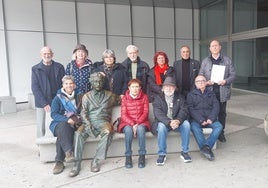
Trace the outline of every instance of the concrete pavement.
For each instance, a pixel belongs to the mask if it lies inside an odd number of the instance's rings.
[[[268,181],[268,138],[263,129],[263,118],[268,112],[268,95],[256,93],[252,93],[239,90],[233,90],[232,98],[228,103],[227,110],[228,112],[227,117],[226,134],[227,142],[223,144],[218,142],[217,148],[214,153],[216,158],[212,163],[206,159],[198,152],[190,152],[193,163],[184,163],[179,157],[179,153],[168,154],[165,166],[160,167],[155,165],[157,155],[146,155],[147,166],[143,169],[137,168],[137,156],[133,157],[134,166],[131,170],[124,167],[124,157],[110,158],[103,162],[100,173],[94,173],[90,172],[90,160],[84,160],[82,163],[82,169],[79,175],[73,178],[67,176],[73,164],[67,164],[64,172],[58,175],[53,175],[52,172],[55,163],[40,163],[38,156],[38,148],[35,144],[35,111],[27,108],[27,104],[21,104],[17,105],[17,113],[0,115],[0,187],[89,187],[100,188],[113,187],[117,188],[162,187],[183,187],[216,188],[237,187],[245,188],[259,187],[257,188],[267,187]]]

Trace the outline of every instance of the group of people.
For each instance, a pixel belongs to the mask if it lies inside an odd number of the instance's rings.
[[[231,94],[231,85],[235,77],[234,65],[229,57],[222,55],[220,41],[212,40],[209,47],[211,54],[201,62],[190,58],[190,47],[182,46],[180,50],[182,59],[174,62],[173,66],[169,66],[169,59],[165,52],[156,52],[153,58],[154,65],[151,69],[148,64],[140,59],[138,46],[130,45],[126,47],[127,59],[121,63],[117,63],[114,51],[107,48],[102,55],[102,61],[93,63],[88,58],[88,51],[84,45],[78,43],[73,52],[73,59],[67,66],[65,70],[63,65],[52,60],[53,52],[49,47],[42,47],[41,52],[42,62],[32,67],[32,90],[35,97],[37,116],[37,137],[45,136],[45,115],[51,115],[52,121],[49,128],[57,138],[56,145],[56,163],[52,174],[59,174],[65,169],[64,162],[75,162],[69,174],[70,178],[78,175],[80,171],[84,144],[88,136],[101,137],[91,164],[91,172],[100,172],[100,161],[106,159],[108,148],[112,141],[112,135],[114,131],[125,134],[125,168],[132,168],[132,140],[137,136],[139,147],[138,168],[144,168],[146,164],[145,158],[146,152],[146,140],[145,135],[146,131],[151,131],[158,138],[158,158],[155,165],[164,165],[167,153],[167,146],[166,139],[169,131],[180,132],[182,149],[180,156],[184,162],[191,162],[192,160],[189,154],[190,131],[192,131],[202,154],[209,160],[214,160],[212,149],[216,141],[227,142],[224,133],[226,114],[226,106]],[[112,109],[116,105],[121,105],[121,116],[117,130],[113,130],[111,119]],[[222,79],[218,81],[211,80],[212,69],[214,65],[224,66],[224,74]],[[155,118],[154,122],[149,122],[149,103],[153,103],[153,111]],[[202,129],[208,127],[213,129],[209,137],[205,138]]]

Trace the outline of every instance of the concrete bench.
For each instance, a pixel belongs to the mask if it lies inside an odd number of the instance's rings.
[[[11,96],[1,96],[0,99],[0,106],[1,114],[13,113],[16,112],[16,98]]]
[[[35,99],[33,93],[28,93],[28,100],[29,108],[31,109],[35,109],[36,108],[35,105]]]
[[[55,143],[57,138],[48,133],[46,136],[37,139],[36,142],[39,147],[40,151],[40,161],[45,162],[55,161],[56,149]],[[125,151],[124,134],[122,133],[115,133],[113,136],[113,140],[111,145],[109,148],[107,155],[109,157],[115,157],[124,156]],[[168,136],[167,141],[167,149],[168,153],[172,153],[181,151],[181,141],[180,134],[173,131],[171,131]],[[83,155],[83,159],[93,158],[95,153],[99,138],[93,138],[89,137],[85,144]],[[157,154],[158,149],[157,138],[150,132],[146,132],[146,146],[147,154]],[[190,151],[198,151],[199,149],[194,138],[192,134],[191,134],[189,147]],[[120,115],[120,106],[117,106],[113,108],[112,121],[113,123]],[[133,155],[138,155],[138,140],[134,138],[132,145]],[[149,119],[151,123],[154,119],[152,107],[150,103],[150,108]],[[202,129],[207,136],[213,131],[209,128]],[[215,144],[213,149],[216,149],[216,144]],[[48,125],[49,127],[49,120]]]

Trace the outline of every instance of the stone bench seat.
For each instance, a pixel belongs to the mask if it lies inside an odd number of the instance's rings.
[[[56,150],[56,138],[52,134],[48,134],[45,136],[37,139],[35,143],[39,146],[40,154],[40,161],[45,162],[50,162],[55,160]],[[107,157],[119,157],[124,156],[125,150],[124,134],[115,132],[113,136],[113,140],[108,150]],[[167,138],[167,153],[181,152],[181,142],[180,133],[175,132],[171,130]],[[93,158],[95,153],[98,142],[100,138],[96,138],[88,137],[84,146],[83,159],[88,159]],[[158,149],[157,138],[150,132],[146,132],[146,146],[147,154],[157,154]],[[199,151],[198,145],[197,145],[193,135],[191,134],[190,138],[189,151]],[[133,155],[138,155],[138,139],[134,137],[132,145]],[[116,118],[120,117],[120,107],[118,106],[113,109],[112,121],[116,120]],[[203,130],[205,135],[209,135],[213,129],[209,128],[204,128]],[[152,107],[150,104],[150,110],[149,119],[152,123],[153,118]],[[213,149],[216,149],[216,144],[215,144]]]
[[[16,98],[11,96],[0,96],[0,108],[1,114],[14,113],[16,112]]]

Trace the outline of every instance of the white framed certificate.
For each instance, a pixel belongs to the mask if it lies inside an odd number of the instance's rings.
[[[211,74],[211,79],[209,79],[213,82],[217,83],[222,80],[224,79],[225,67],[224,65],[217,65],[213,64]]]

